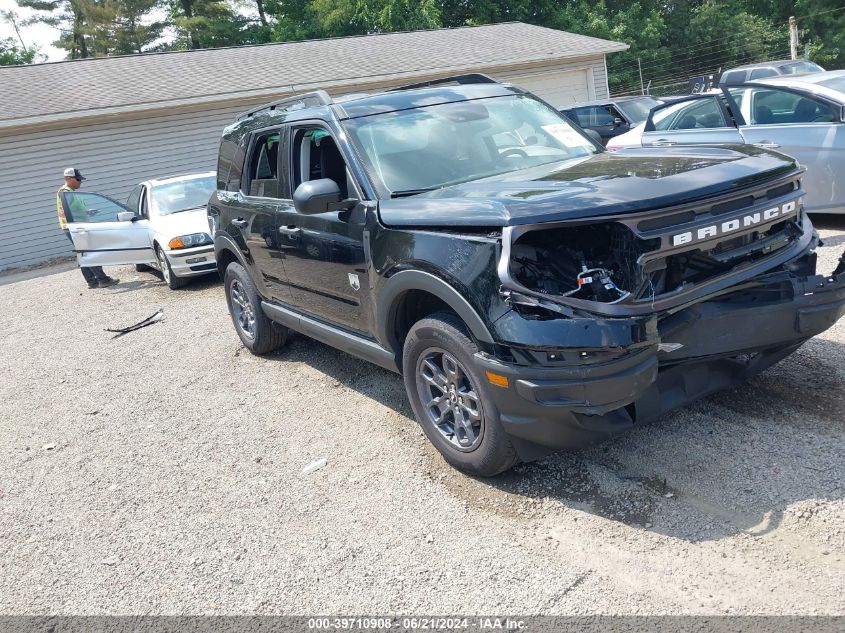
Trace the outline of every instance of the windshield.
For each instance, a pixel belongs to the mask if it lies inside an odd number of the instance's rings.
[[[515,95],[435,105],[357,118],[345,122],[348,132],[359,147],[370,174],[394,195],[409,194],[573,158],[587,156],[599,151],[587,138],[572,127],[562,115],[533,98],[521,95]]]
[[[157,185],[151,188],[151,202],[153,211],[162,216],[198,208],[205,207],[216,186],[216,179],[214,175]]]
[[[782,74],[791,74],[808,73],[819,72],[823,70],[822,68],[814,63],[806,61],[798,62],[792,64],[788,64],[781,67]]]
[[[617,105],[634,123],[640,123],[646,120],[651,109],[662,102],[650,97],[644,97],[644,98],[627,101],[618,102]]]

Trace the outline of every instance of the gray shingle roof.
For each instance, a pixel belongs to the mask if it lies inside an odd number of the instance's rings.
[[[413,78],[456,71],[604,54],[627,49],[625,44],[516,22],[473,27],[385,34],[239,47],[90,59],[0,68],[0,123],[4,127],[56,118],[70,118],[172,105],[220,101],[241,97],[259,96],[311,89]]]

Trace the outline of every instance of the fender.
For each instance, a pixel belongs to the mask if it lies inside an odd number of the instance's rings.
[[[419,290],[427,292],[443,300],[465,323],[476,340],[493,345],[494,341],[486,325],[474,308],[459,292],[445,281],[433,274],[417,270],[405,270],[397,273],[388,278],[378,295],[376,321],[376,335],[378,340],[392,351],[396,351],[401,347],[393,332],[392,324],[395,320],[398,298],[405,292],[411,290]]]
[[[249,261],[235,241],[227,234],[221,232],[217,232],[214,237],[214,247],[215,257],[218,263],[218,269],[221,279],[223,279],[225,271],[221,271],[219,267],[219,262],[221,261],[220,254],[222,250],[227,250],[233,253],[237,260],[244,268],[250,276],[258,290],[260,295],[264,288],[263,280],[256,279],[254,267]]]

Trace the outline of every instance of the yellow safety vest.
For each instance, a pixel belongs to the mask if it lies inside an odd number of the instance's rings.
[[[67,230],[67,222],[64,211],[61,197],[61,193],[66,192],[71,192],[74,190],[66,183],[61,186],[57,193],[56,197],[57,203],[57,210],[59,223],[61,230]]]

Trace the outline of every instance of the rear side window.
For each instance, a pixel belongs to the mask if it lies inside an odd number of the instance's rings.
[[[279,150],[281,133],[278,129],[258,133],[253,136],[248,156],[247,168],[243,184],[244,191],[247,195],[260,197],[281,198],[281,184],[279,174],[279,163],[280,155]]]
[[[776,70],[772,68],[760,68],[752,70],[750,75],[750,79],[756,79],[774,76],[778,74]]]
[[[734,71],[726,73],[722,78],[721,83],[726,84],[739,84],[744,82],[746,78],[746,71],[742,70],[743,71]]]

